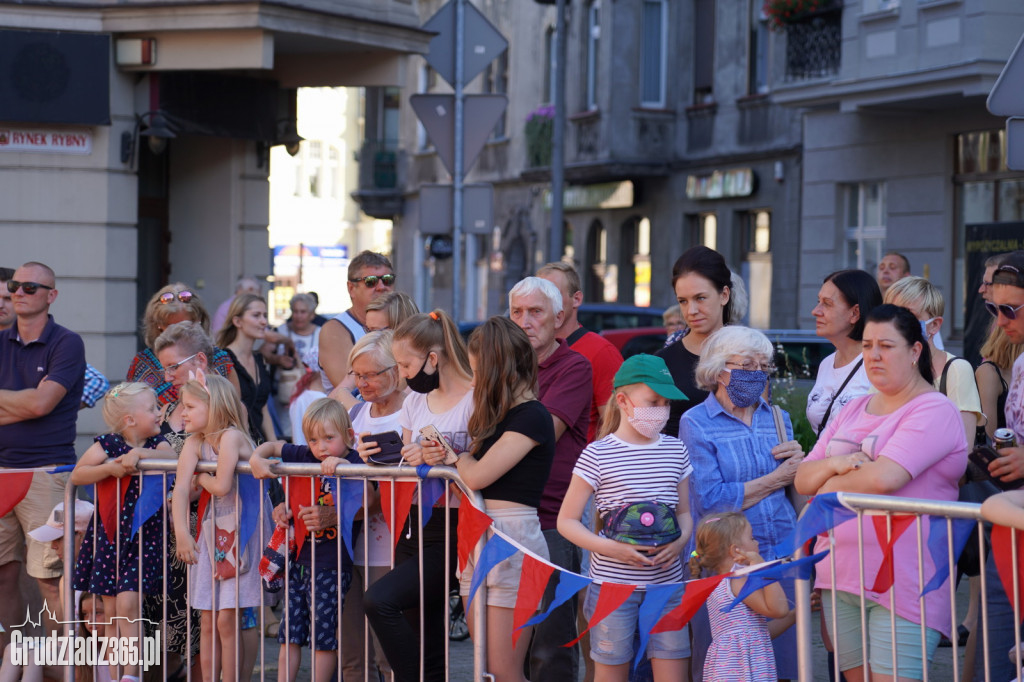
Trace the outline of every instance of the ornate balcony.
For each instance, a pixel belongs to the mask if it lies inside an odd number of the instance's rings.
[[[359,167],[359,189],[351,194],[359,204],[363,212],[375,218],[388,219],[401,214],[405,181],[405,153],[398,149],[395,141],[379,141],[365,140],[358,155]]]
[[[842,29],[841,21],[842,13],[841,8],[835,8],[808,15],[785,25],[786,39],[786,66],[785,77],[787,81],[798,81],[831,77],[838,73],[840,65]]]

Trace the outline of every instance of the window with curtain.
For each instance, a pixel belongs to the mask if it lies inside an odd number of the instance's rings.
[[[641,106],[663,109],[666,100],[665,93],[666,85],[665,72],[666,68],[667,28],[667,0],[643,0],[640,83],[641,91]]]

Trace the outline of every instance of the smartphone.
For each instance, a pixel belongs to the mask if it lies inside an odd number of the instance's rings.
[[[443,447],[446,452],[446,460],[457,459],[457,455],[448,441],[438,429],[432,425],[428,425],[420,429],[421,439],[430,440],[438,443]]]
[[[989,479],[998,488],[1005,491],[1018,489],[1024,486],[1024,478],[1009,482],[1005,482],[997,478],[993,478],[989,473],[988,467],[990,463],[1000,457],[997,451],[988,445],[981,445],[975,447],[969,454],[969,460],[977,466]]]
[[[375,442],[381,451],[368,457],[370,462],[378,464],[391,465],[400,463],[402,459],[401,451],[404,444],[399,434],[395,430],[381,433],[368,435],[362,438],[363,442]]]

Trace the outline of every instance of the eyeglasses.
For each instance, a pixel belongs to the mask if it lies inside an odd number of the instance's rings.
[[[395,367],[397,365],[393,365],[376,372],[371,372],[364,374],[359,374],[349,370],[348,375],[354,377],[357,381],[366,382],[375,379],[379,376],[386,373]]]
[[[191,360],[196,357],[199,353],[198,352],[190,356],[177,363],[172,364],[165,367],[165,372],[170,373],[175,373],[178,369]]]
[[[776,372],[776,366],[771,363],[759,363],[752,361],[747,361],[743,363],[731,362],[727,362],[724,364],[736,366],[735,368],[747,371],[755,371],[760,370],[770,374]],[[728,366],[725,371],[729,371]]]
[[[993,282],[992,281],[988,281],[982,280],[981,285],[982,287],[987,288],[993,286]]]
[[[393,285],[397,276],[393,274],[386,274],[381,276],[375,275],[370,275],[359,278],[348,278],[351,283],[363,282],[367,288],[374,288],[380,282],[389,287]]]
[[[51,290],[55,287],[35,282],[21,282],[14,280],[9,280],[7,283],[7,290],[12,294],[17,292],[20,287],[26,295],[34,295],[39,288]]]
[[[164,305],[172,303],[176,298],[182,303],[188,304],[194,297],[194,294],[186,289],[179,292],[166,292],[159,297],[159,302]]]
[[[1009,320],[1015,320],[1017,316],[1017,311],[1024,307],[1024,303],[1016,307],[1012,307],[1007,304],[1000,304],[998,305],[990,301],[985,301],[986,310],[994,317],[998,317],[999,313]]]

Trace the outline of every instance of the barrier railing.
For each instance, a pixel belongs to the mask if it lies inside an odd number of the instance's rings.
[[[381,486],[402,482],[418,482],[415,498],[419,503],[419,518],[410,521],[423,526],[423,480],[440,479],[455,485],[480,508],[484,508],[481,496],[464,485],[454,468],[446,467],[390,467],[356,464],[338,466],[334,480],[362,480],[364,492],[361,507],[364,521],[370,517],[367,492],[370,481],[378,481]],[[74,523],[77,488],[69,482],[65,490],[65,529],[63,545],[65,579],[62,597],[64,614],[76,614],[75,594],[72,578],[76,561]],[[481,680],[492,677],[487,673],[486,650],[486,585],[482,585],[474,604],[472,638],[474,679]],[[306,478],[313,489],[315,477],[322,477],[320,465],[272,462],[271,470],[278,475],[286,490],[300,478]],[[139,462],[140,477],[155,473],[160,474],[162,489],[167,491],[167,476],[176,472],[176,460],[145,459]],[[424,647],[423,533],[418,533],[420,616],[420,680],[425,676]],[[266,593],[260,580],[260,600],[257,624],[259,631],[258,661],[261,681],[265,679],[267,657],[264,641],[265,632],[263,618]],[[255,544],[256,564],[270,538],[266,531],[265,515],[270,511],[261,503],[257,527],[250,541]],[[285,563],[285,583],[280,593],[285,603],[280,627],[288,628],[288,582],[291,577],[290,561]],[[451,671],[448,633],[450,625],[448,609],[444,611],[445,646],[444,657],[446,680]],[[449,512],[453,510],[448,494],[442,496],[445,519],[446,543],[456,541],[451,531]],[[165,502],[160,509],[166,534],[173,533],[169,496],[164,494]],[[189,645],[192,639],[191,618],[186,615],[188,625],[185,662],[188,672],[187,679],[191,680],[191,670],[194,662]],[[364,614],[364,662],[373,659],[373,646],[367,621]],[[445,604],[449,604],[450,583],[449,548],[445,546]],[[216,473],[216,462],[199,462],[195,473]],[[162,679],[167,681],[166,648],[167,639],[165,635],[160,641],[164,642]],[[239,462],[234,474],[252,474],[247,462]],[[167,622],[167,600],[164,598],[160,629],[165,630]],[[236,661],[240,660],[240,625],[236,624]],[[315,610],[311,610],[310,642],[315,641]],[[72,682],[75,678],[74,666],[65,669],[65,681]],[[264,501],[266,493],[266,481],[259,481],[259,498]],[[391,569],[395,566],[395,537],[391,537]],[[365,556],[369,557],[369,539],[364,531],[361,540],[364,544]],[[395,519],[395,495],[390,495],[390,519]],[[162,584],[167,593],[167,561],[162,561],[164,573]],[[311,645],[309,655],[312,664],[314,677],[317,663]],[[337,675],[341,667],[341,641],[339,636]],[[315,604],[316,588],[315,581],[311,581],[311,599]],[[115,546],[120,547],[120,509],[118,509],[118,535]],[[93,521],[94,529],[99,527],[96,520],[101,512],[97,504]],[[477,544],[474,552],[478,553],[486,541],[486,534]],[[66,635],[73,635],[74,623],[67,622]],[[369,665],[365,663],[363,679],[369,682]],[[342,594],[340,570],[337,589],[339,602]],[[339,567],[342,541],[339,527],[338,537]],[[305,539],[313,547],[313,531],[309,531]],[[290,666],[291,660],[278,660],[278,666]],[[133,542],[142,543],[142,531]],[[142,601],[140,597],[139,618],[143,616]],[[75,617],[65,617],[64,621],[75,621]],[[239,499],[236,484],[235,505]],[[217,498],[211,498],[211,504],[217,505]],[[247,570],[257,571],[255,564]],[[401,532],[401,528],[394,528],[393,533]],[[140,548],[140,568],[143,555]],[[315,574],[315,562],[310,572]],[[339,616],[338,625],[340,631],[341,621]],[[334,489],[340,491],[340,483]]]

